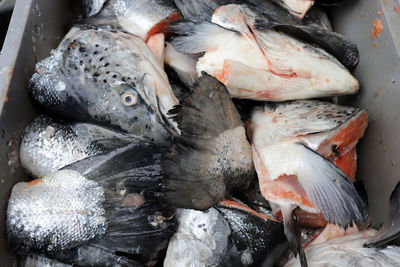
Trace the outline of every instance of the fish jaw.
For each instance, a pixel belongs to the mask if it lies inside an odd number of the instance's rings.
[[[309,9],[313,6],[314,2],[313,0],[282,0],[282,1],[288,8],[290,12],[291,13],[300,19],[302,19]]]
[[[75,248],[105,233],[107,226],[104,209],[102,205],[105,199],[104,191],[97,183],[87,179],[75,171],[63,170],[51,174],[41,179],[32,181],[28,183],[19,183],[15,185],[12,191],[7,211],[7,230],[10,247],[18,253],[26,253],[38,251],[45,251],[49,253]]]
[[[115,14],[121,27],[130,33],[135,35],[146,41],[154,34],[167,32],[169,23],[173,21],[181,18],[179,12],[172,6],[165,3],[167,1],[157,0],[137,0],[133,1],[121,0],[113,0],[108,4]]]

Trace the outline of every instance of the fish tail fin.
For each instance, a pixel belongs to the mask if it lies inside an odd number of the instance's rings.
[[[179,52],[187,54],[196,54],[201,53],[218,46],[221,41],[226,40],[226,38],[232,38],[229,35],[235,32],[225,29],[217,25],[210,22],[204,21],[198,21],[189,19],[185,19],[174,22],[170,26],[170,30],[179,36],[174,38],[171,43],[175,49]]]
[[[373,242],[369,243],[364,246],[369,247],[380,247],[397,238],[400,237],[400,182],[398,182],[390,197],[390,203],[389,201],[390,209],[389,220],[385,222],[381,229],[378,232]]]
[[[175,227],[175,221],[172,210],[160,201],[162,193],[162,182],[161,156],[166,148],[148,143],[142,142],[140,143],[133,143],[125,147],[79,161],[64,168],[78,171],[88,179],[95,181],[104,189],[105,198],[103,205],[107,222],[107,229],[101,240],[95,243],[111,251],[136,255],[140,261],[147,260],[158,257],[159,253],[167,247],[169,238],[173,234]]]
[[[353,224],[364,225],[368,215],[366,206],[358,194],[353,184],[343,171],[331,162],[311,149],[302,144],[295,144],[297,153],[301,159],[301,168],[297,176],[300,183],[304,189],[307,196],[328,222],[339,225],[345,229]]]
[[[302,267],[306,267],[308,266],[305,252],[302,246],[301,241],[300,231],[299,227],[295,213],[296,205],[280,205],[284,224],[284,232],[287,239],[290,247],[295,257],[299,254],[299,259]]]
[[[191,208],[204,210],[218,203],[229,191],[231,185],[246,188],[254,174],[252,166],[251,148],[248,143],[240,117],[230,98],[228,91],[222,83],[204,72],[194,87],[194,92],[171,111],[170,114],[178,124],[181,131],[181,136],[177,142],[163,158],[163,168],[165,175],[163,180],[164,186],[164,198],[175,207],[186,208]]]

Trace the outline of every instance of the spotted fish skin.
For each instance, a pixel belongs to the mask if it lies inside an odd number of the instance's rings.
[[[87,157],[106,152],[121,146],[127,145],[130,142],[139,142],[134,136],[116,132],[96,125],[84,123],[63,123],[46,116],[39,116],[30,124],[26,128],[21,142],[20,151],[20,157],[21,165],[30,173],[37,178],[58,170],[65,166]]]
[[[30,92],[34,100],[47,112],[65,119],[74,121],[95,123],[154,141],[156,143],[165,143],[170,134],[174,134],[178,131],[175,123],[168,119],[167,112],[179,102],[174,95],[168,82],[168,78],[159,62],[141,39],[121,32],[113,32],[96,28],[74,27],[65,37],[58,47],[52,51],[51,56],[38,63],[35,72],[30,81]]]

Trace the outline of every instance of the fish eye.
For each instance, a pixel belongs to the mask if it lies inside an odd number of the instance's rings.
[[[121,95],[121,100],[123,104],[123,105],[128,106],[132,106],[136,105],[138,101],[138,97],[136,92],[130,90]]]

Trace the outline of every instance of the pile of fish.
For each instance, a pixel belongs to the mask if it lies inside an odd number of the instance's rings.
[[[331,97],[357,93],[359,84],[349,71],[360,61],[357,46],[345,37],[333,31],[324,9],[342,1],[314,0],[174,0],[83,0],[82,12],[59,45],[48,57],[38,62],[28,88],[33,101],[43,113],[27,126],[20,146],[20,162],[33,180],[16,184],[9,199],[6,224],[10,249],[26,258],[25,266],[229,266],[395,266],[400,262],[400,248],[385,245],[400,235],[400,184],[395,188],[390,199],[391,214],[386,224],[378,231],[369,227],[372,220],[367,214],[367,201],[353,183],[357,166],[356,146],[368,126],[367,110],[333,104]]]

